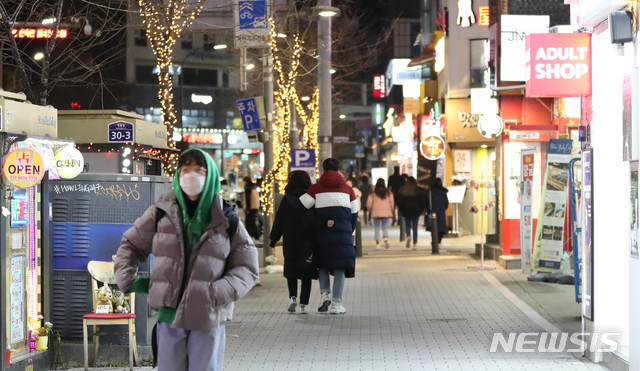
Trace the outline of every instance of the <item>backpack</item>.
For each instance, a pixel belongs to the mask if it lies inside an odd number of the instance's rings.
[[[232,240],[235,234],[240,219],[236,212],[235,213],[227,217],[229,224],[229,226],[226,231],[229,237],[229,240]],[[154,362],[153,367],[157,367],[158,344],[157,341],[157,323],[153,326],[151,337],[153,361]],[[158,208],[156,212],[156,221],[155,219],[156,232],[159,221],[167,214],[164,210]],[[223,212],[224,212],[231,208],[232,209],[237,206],[228,204],[224,199],[223,202]]]

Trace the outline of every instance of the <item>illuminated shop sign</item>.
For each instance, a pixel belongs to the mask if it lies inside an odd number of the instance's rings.
[[[375,76],[374,74],[373,87],[373,94],[374,98],[384,98],[387,96],[386,93],[387,92],[386,87],[387,89],[386,76],[383,74],[376,74]]]
[[[592,77],[591,72],[591,33],[573,33],[569,34],[554,33],[550,34],[531,34],[526,37],[526,97],[557,97],[580,96],[591,94]]]
[[[478,26],[489,26],[490,22],[490,11],[489,6],[480,6],[478,9]]]
[[[10,208],[10,226],[12,227],[23,226],[27,224],[27,198],[25,192],[13,192],[11,196]]]
[[[420,144],[420,151],[423,156],[429,160],[435,160],[443,156],[445,152],[445,142],[441,137],[437,136],[429,136],[424,139]]]
[[[19,28],[12,28],[11,32],[14,38],[19,39],[49,39],[53,37],[54,32],[54,28],[38,28],[23,27]],[[57,38],[62,39],[67,38],[68,34],[68,30],[64,28],[60,28],[57,32]]]
[[[42,180],[45,170],[42,158],[37,151],[29,148],[18,148],[8,154],[5,160],[3,168],[5,177],[10,184],[18,188],[28,188],[35,185]]]

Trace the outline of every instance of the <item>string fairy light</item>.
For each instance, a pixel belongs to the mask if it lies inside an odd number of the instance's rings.
[[[166,8],[158,6],[150,0],[138,0],[140,11],[152,49],[155,55],[159,71],[158,75],[159,87],[158,97],[160,101],[164,124],[167,128],[167,139],[169,148],[177,148],[173,135],[177,122],[177,118],[173,101],[173,76],[170,71],[173,64],[173,49],[177,40],[185,29],[192,23],[195,18],[202,10],[205,0],[197,0],[193,9],[189,11],[186,7],[193,5],[187,0],[169,0]],[[163,152],[164,169],[167,174],[171,175],[175,172],[178,154],[172,151]]]
[[[273,161],[274,167],[265,175],[264,184],[264,191],[261,195],[261,203],[265,214],[272,215],[274,211],[273,194],[273,185],[277,180],[279,193],[283,193],[287,183],[290,159],[290,150],[289,137],[293,116],[297,113],[300,117],[304,125],[305,147],[319,150],[317,130],[318,115],[317,88],[314,94],[314,100],[308,105],[309,115],[302,105],[296,87],[303,42],[298,35],[294,35],[294,42],[291,54],[290,62],[285,73],[277,44],[277,36],[274,21],[271,17],[270,21],[271,29],[270,46],[273,57],[274,72],[277,89],[274,93],[275,115],[273,126],[273,145],[275,149]],[[295,111],[292,107],[292,102],[295,106]]]

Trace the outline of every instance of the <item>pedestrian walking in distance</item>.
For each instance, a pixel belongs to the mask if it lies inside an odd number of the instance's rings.
[[[172,190],[162,195],[124,234],[116,256],[114,269],[118,287],[124,292],[148,292],[148,302],[151,307],[157,309],[158,371],[180,371],[195,370],[222,371],[226,335],[224,322],[232,319],[234,303],[249,292],[258,278],[258,252],[244,226],[239,223],[235,205],[226,204],[218,194],[220,187],[218,170],[210,156],[200,149],[189,149],[180,156]],[[137,269],[153,252],[154,263],[149,277],[137,276]],[[235,225],[232,231],[230,225]]]
[[[399,188],[397,200],[398,209],[404,217],[407,237],[406,244],[407,248],[411,247],[411,243],[413,240],[413,250],[417,249],[418,233],[418,225],[420,216],[425,212],[427,205],[426,191],[418,186],[416,179],[413,177],[408,177],[406,183]]]
[[[288,183],[285,189],[285,195],[275,215],[273,226],[270,235],[270,247],[274,247],[281,237],[283,241],[284,269],[283,274],[287,281],[290,301],[287,306],[288,312],[295,313],[297,304],[298,279],[301,283],[299,314],[307,314],[312,284],[312,279],[318,279],[318,270],[315,260],[316,241],[315,232],[334,225],[332,220],[326,221],[316,215],[314,210],[305,208],[301,210],[294,205],[299,205],[299,197],[303,195],[311,185],[310,175],[305,171],[296,170],[291,172],[288,177]]]
[[[381,236],[384,240],[385,248],[389,249],[388,234],[388,229],[394,210],[394,197],[390,190],[386,189],[384,179],[379,178],[376,183],[374,190],[369,196],[367,203],[367,207],[371,212],[374,223],[374,234],[376,242],[376,248],[380,249]]]
[[[430,188],[431,205],[429,210],[427,210],[428,213],[435,212],[437,220],[438,240],[439,244],[442,240],[443,236],[448,233],[448,228],[446,216],[446,210],[448,209],[449,203],[447,194],[449,190],[444,187],[441,178],[436,178]],[[436,236],[432,236],[432,238],[436,238]]]
[[[362,183],[359,188],[361,195],[360,204],[361,202],[361,208],[363,211],[363,224],[372,225],[370,212],[367,208],[366,204],[368,198],[372,191],[373,187],[369,182],[369,177],[363,174],[362,178]]]
[[[324,172],[316,184],[312,185],[299,199],[303,206],[308,209],[315,207],[316,215],[324,219],[334,221],[334,226],[317,234],[317,252],[319,271],[319,280],[321,296],[321,301],[318,311],[334,314],[343,314],[347,312],[342,299],[345,278],[354,277],[355,273],[355,251],[352,234],[356,225],[358,214],[358,203],[352,188],[347,185],[343,176],[338,172],[340,164],[338,159],[328,158],[323,161],[323,168]],[[333,291],[331,293],[330,271],[334,274]]]
[[[245,200],[244,204],[245,218],[245,225],[251,237],[256,240],[260,240],[262,233],[262,224],[260,210],[260,197],[256,185],[249,176],[243,177],[244,187],[244,192]]]

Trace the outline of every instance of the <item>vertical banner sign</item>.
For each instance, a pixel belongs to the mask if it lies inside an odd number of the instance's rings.
[[[587,319],[594,320],[593,313],[593,187],[592,150],[584,150],[582,154],[582,194],[583,200],[582,204],[584,208],[583,216],[582,241],[581,251],[583,252],[582,258],[583,266],[582,270],[583,282],[583,304],[582,313]]]
[[[639,258],[638,242],[639,222],[638,214],[639,210],[638,199],[638,161],[630,161],[630,209],[631,213],[630,218],[630,257],[637,259]]]
[[[521,260],[522,273],[530,273],[532,265],[533,232],[532,213],[533,189],[535,148],[525,148],[521,150],[521,165],[520,188],[520,205],[521,209],[520,222]]]
[[[270,36],[268,17],[268,10],[266,0],[235,0],[234,9],[234,44],[236,48],[264,48],[268,47]]]
[[[545,195],[543,202],[542,231],[540,237],[540,244],[539,267],[544,268],[559,269],[563,250],[563,243],[567,196],[569,176],[569,163],[571,159],[572,141],[567,139],[553,139],[549,141],[548,159],[546,171]]]

